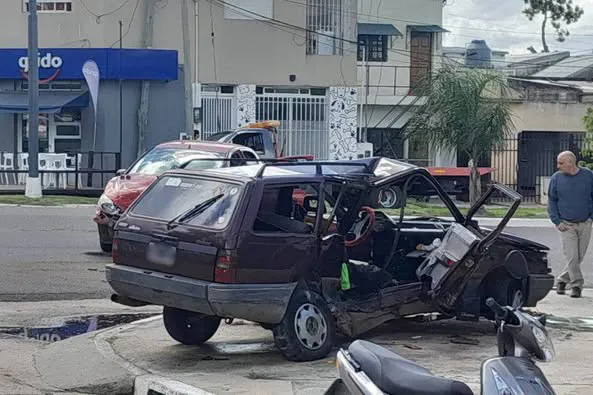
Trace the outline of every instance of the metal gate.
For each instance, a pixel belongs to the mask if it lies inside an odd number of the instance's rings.
[[[235,99],[233,95],[216,94],[210,93],[206,94],[202,91],[202,131],[201,129],[202,138],[206,139],[212,135],[217,133],[235,129],[236,122],[235,119],[236,114],[234,110],[235,106]]]
[[[279,133],[281,145],[285,142],[284,155],[314,155],[316,159],[327,159],[329,148],[329,134],[327,109],[325,96],[302,93],[278,93],[278,89],[271,93],[266,93],[267,89],[256,95],[256,117],[258,121],[269,120],[277,120],[281,122]],[[304,89],[292,89],[284,91],[308,91]]]
[[[493,151],[491,165],[495,170],[492,177],[493,180],[508,185],[521,194],[526,202],[539,202],[544,184],[544,179],[551,176],[556,170],[556,158],[559,153],[566,150],[572,151],[580,160],[580,152],[583,146],[584,133],[580,132],[571,133],[565,132],[546,132],[526,131],[519,133],[517,138],[507,139],[502,149]]]

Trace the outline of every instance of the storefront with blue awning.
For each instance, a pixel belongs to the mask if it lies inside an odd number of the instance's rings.
[[[184,127],[184,97],[182,72],[178,65],[178,53],[174,50],[115,49],[109,48],[44,48],[39,51],[39,68],[40,86],[39,145],[41,153],[86,153],[90,152],[121,153],[121,165],[126,166],[136,158],[138,151],[138,113],[140,102],[142,81],[150,81],[150,92],[148,104],[148,126],[145,134],[144,149],[164,141],[178,138]],[[0,152],[10,153],[14,156],[28,151],[28,65],[27,50],[23,49],[0,49]],[[96,115],[88,87],[83,74],[83,63],[92,59],[98,66],[100,76]],[[94,126],[96,116],[96,133]]]

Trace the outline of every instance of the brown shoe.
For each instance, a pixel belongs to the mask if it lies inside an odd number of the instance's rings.
[[[582,295],[582,289],[579,287],[573,287],[571,291],[571,295],[569,295],[573,298],[580,298]]]
[[[566,292],[566,283],[558,280],[556,288],[556,293],[559,295],[564,295]]]

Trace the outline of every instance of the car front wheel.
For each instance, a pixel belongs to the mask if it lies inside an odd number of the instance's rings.
[[[514,307],[521,306],[525,303],[526,297],[525,290],[523,289],[521,281],[515,279],[505,272],[498,272],[498,273],[490,275],[485,282],[482,291],[482,312],[485,317],[492,320],[494,319],[494,314],[490,308],[486,307],[485,302],[488,297],[492,297],[500,304],[504,306],[510,306]]]
[[[111,252],[112,250],[112,245],[113,235],[108,225],[100,224],[98,224],[98,231],[101,250],[104,252]]]
[[[164,307],[163,312],[163,319],[165,328],[170,336],[175,340],[185,345],[201,345],[210,339],[218,329],[221,319],[217,317],[170,307]]]
[[[314,292],[306,290],[302,291],[294,292],[282,322],[273,328],[274,339],[277,346],[286,359],[293,361],[310,361],[324,358],[331,352],[335,337],[335,329],[333,317],[326,303],[321,296]]]

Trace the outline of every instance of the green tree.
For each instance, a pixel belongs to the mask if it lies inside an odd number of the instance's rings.
[[[573,5],[573,0],[523,0],[527,7],[522,12],[532,21],[536,15],[542,15],[543,19],[541,27],[541,37],[543,48],[543,52],[550,52],[546,40],[546,30],[548,19],[551,23],[556,32],[558,41],[563,42],[570,33],[566,28],[562,28],[562,21],[567,25],[578,21],[583,14],[583,9],[577,5]]]
[[[578,162],[580,166],[589,168],[589,169],[593,170],[593,108],[589,107],[587,110],[586,114],[583,118],[583,122],[585,127],[586,132],[583,147],[581,151],[582,160]]]
[[[479,160],[504,144],[506,137],[511,133],[513,126],[509,97],[510,91],[507,84],[507,78],[502,74],[491,70],[469,69],[444,66],[421,84],[418,95],[425,96],[425,103],[417,109],[406,129],[407,137],[417,136],[428,142],[430,146],[449,151],[457,151],[465,152],[470,160],[467,166],[471,168],[470,179],[470,202],[475,203],[481,195],[481,182],[478,169]]]

